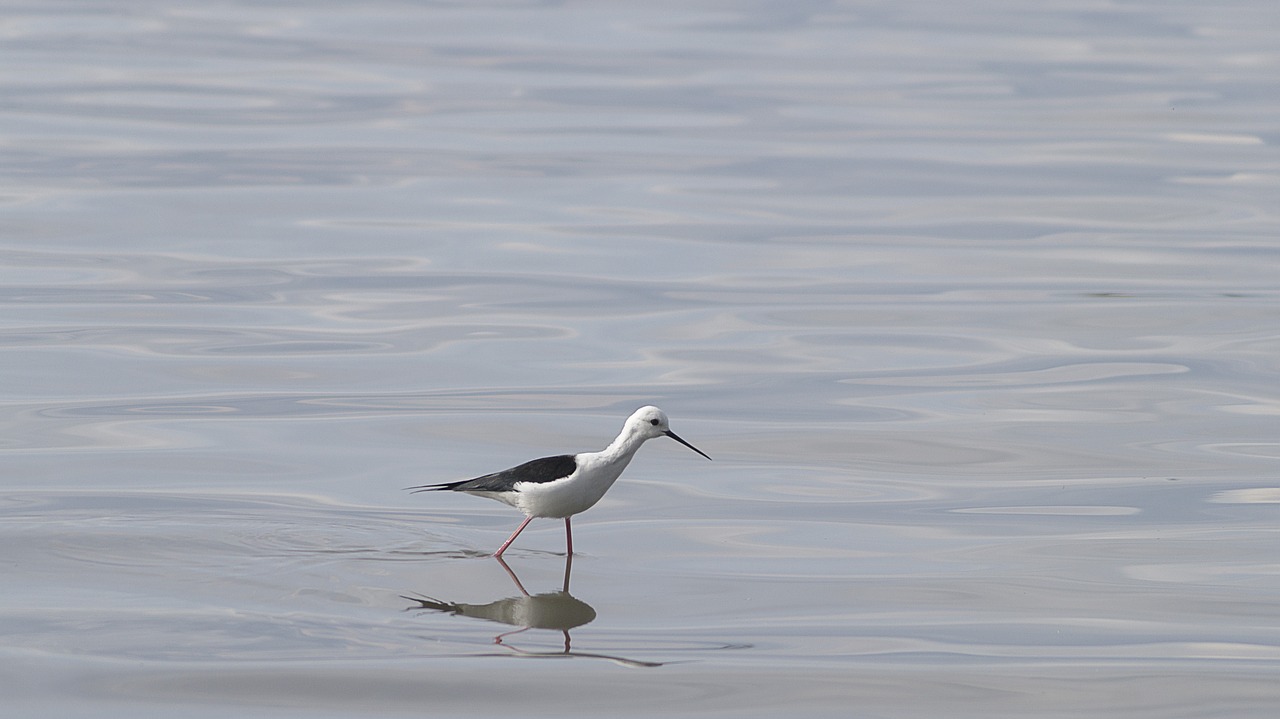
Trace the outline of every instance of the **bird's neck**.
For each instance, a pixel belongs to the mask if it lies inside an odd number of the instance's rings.
[[[625,430],[607,447],[598,453],[605,462],[624,461],[629,461],[646,439],[645,437],[634,431]]]

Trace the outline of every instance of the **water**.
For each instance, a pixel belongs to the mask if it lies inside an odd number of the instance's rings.
[[[644,716],[1271,716],[1280,697],[1278,286],[1276,31],[1275,3],[1245,0],[1207,8],[1181,3],[577,3],[147,3],[13,5],[4,13],[1,73],[0,302],[0,539],[6,580],[0,607],[0,693],[6,716]],[[633,408],[662,405],[678,433],[716,458],[710,463],[672,442],[652,441],[604,501],[575,521],[576,556],[567,579],[560,523],[536,521],[500,564],[485,557],[520,521],[510,509],[466,496],[406,495],[403,486],[479,475],[546,453],[601,448]]]

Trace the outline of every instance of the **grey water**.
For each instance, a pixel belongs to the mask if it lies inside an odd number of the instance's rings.
[[[1280,99],[1280,7],[1273,2],[715,2],[8,2],[0,26],[0,707],[12,717],[734,716],[739,717],[1271,717],[1280,703]],[[488,556],[521,519],[511,508],[469,496],[406,494],[404,487],[476,476],[546,454],[600,449],[640,405],[657,404],[712,463],[665,439],[650,442],[602,503],[574,520],[575,557],[567,565],[560,521],[536,520],[500,564]]]

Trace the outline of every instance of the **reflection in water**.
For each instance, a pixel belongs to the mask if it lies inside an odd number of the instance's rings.
[[[629,666],[657,667],[663,663],[638,661],[610,655],[572,651],[570,630],[589,623],[597,617],[594,607],[568,593],[573,556],[567,554],[562,589],[531,595],[511,568],[501,557],[494,557],[520,591],[518,595],[483,604],[471,604],[442,601],[423,595],[416,597],[401,595],[405,599],[419,603],[414,609],[425,609],[491,621],[520,628],[496,634],[493,641],[519,655],[529,657],[557,657],[570,656],[606,659]],[[532,629],[559,630],[563,636],[563,650],[550,652],[526,650],[507,643],[507,639]]]

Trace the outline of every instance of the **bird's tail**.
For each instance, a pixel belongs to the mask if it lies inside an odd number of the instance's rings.
[[[460,611],[457,605],[452,603],[444,602],[423,595],[420,597],[413,597],[405,595],[399,595],[404,599],[418,603],[419,606],[407,608],[409,609],[427,609],[444,612],[450,612],[456,614]]]
[[[405,490],[415,493],[430,491],[434,491],[451,490],[464,483],[469,480],[458,481],[435,484],[423,485],[405,488]]]

